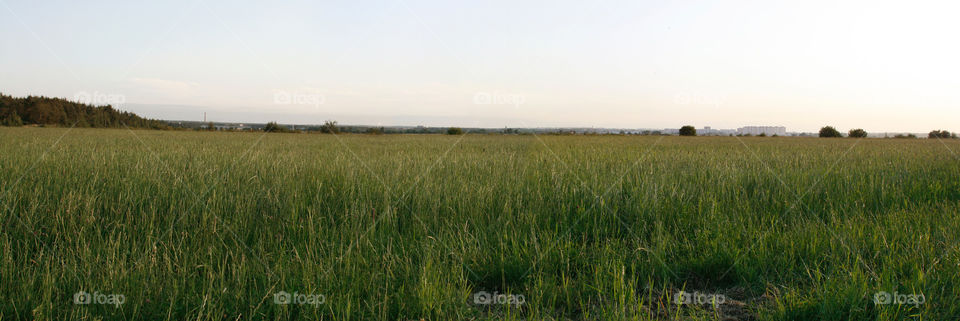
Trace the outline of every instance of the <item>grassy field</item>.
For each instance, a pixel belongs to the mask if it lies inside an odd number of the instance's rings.
[[[236,133],[44,128],[0,128],[0,320],[148,319],[245,320],[273,319],[402,320],[508,319],[697,320],[944,320],[960,318],[960,161],[958,140],[845,139],[732,137],[424,135],[340,135]]]

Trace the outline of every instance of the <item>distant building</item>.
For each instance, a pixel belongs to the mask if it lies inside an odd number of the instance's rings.
[[[704,128],[696,130],[699,136],[726,136],[736,134],[736,130],[730,129],[715,129],[710,126],[705,126]]]
[[[780,136],[787,136],[786,126],[747,126],[736,129],[717,129],[710,126],[705,126],[705,127],[697,130],[697,136],[719,136],[742,135],[748,135],[757,136],[763,134],[767,136],[771,136],[775,135]],[[675,135],[679,134],[679,129],[675,128],[665,128],[662,132],[669,135]]]
[[[751,135],[755,136],[763,134],[770,136],[775,135],[782,136],[786,136],[786,128],[783,126],[746,126],[737,129],[737,135]]]

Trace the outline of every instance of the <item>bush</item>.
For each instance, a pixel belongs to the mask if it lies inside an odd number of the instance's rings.
[[[693,126],[687,125],[682,127],[679,130],[679,135],[682,136],[696,136],[696,130]]]
[[[842,137],[842,134],[834,128],[830,126],[826,126],[822,128],[821,128],[819,132],[819,137]]]
[[[933,130],[935,131],[931,131],[928,135],[928,138],[951,138],[951,134],[949,131],[945,130]],[[955,137],[955,133],[954,136],[952,137]]]
[[[452,127],[448,129],[446,133],[449,135],[461,135],[463,134],[463,130],[461,128],[457,127]]]
[[[866,138],[868,133],[865,130],[861,129],[851,129],[848,134],[848,137],[857,138]]]
[[[323,133],[335,134],[339,133],[339,129],[337,126],[337,122],[328,120],[321,126],[320,131]]]
[[[274,122],[268,122],[263,129],[263,131],[268,132],[285,132],[286,128],[279,125],[278,123]]]

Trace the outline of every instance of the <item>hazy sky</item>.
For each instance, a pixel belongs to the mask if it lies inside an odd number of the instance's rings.
[[[42,95],[106,102],[151,117],[200,120],[203,112],[216,121],[319,123],[330,118],[347,124],[502,126],[583,126],[635,128],[666,128],[689,124],[727,129],[747,125],[784,125],[791,131],[813,131],[825,124],[844,130],[858,126],[871,131],[928,131],[935,128],[960,130],[960,41],[959,5],[954,2],[812,1],[435,1],[413,0],[355,1],[36,1],[0,0],[0,92],[17,96]]]

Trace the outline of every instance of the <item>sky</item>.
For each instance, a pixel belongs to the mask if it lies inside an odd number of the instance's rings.
[[[960,130],[960,44],[955,37],[960,28],[957,2],[829,1],[437,1],[429,0],[335,1],[60,1],[0,0],[0,93],[17,96],[40,95],[107,104],[152,118],[190,120],[226,121],[313,124],[335,119],[342,124],[507,127],[675,128],[686,125],[732,128],[751,125],[781,125],[792,131],[814,131],[827,124],[842,130],[861,127],[871,132],[925,132],[935,129]]]

